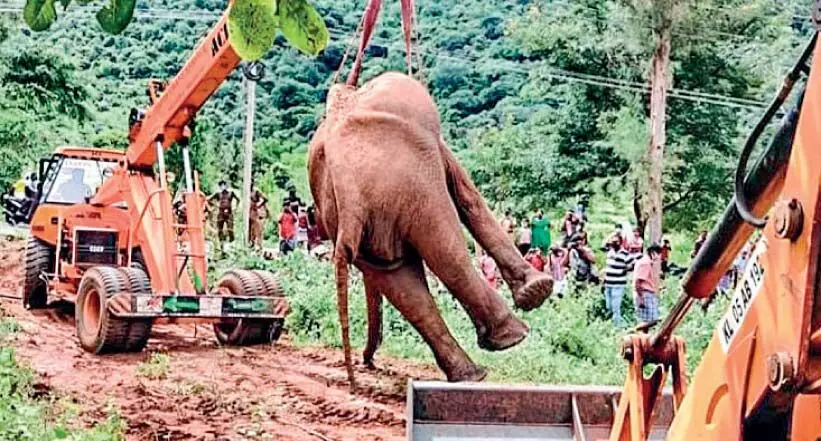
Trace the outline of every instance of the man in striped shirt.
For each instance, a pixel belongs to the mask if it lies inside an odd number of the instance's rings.
[[[627,285],[627,273],[632,269],[634,261],[634,256],[622,246],[622,240],[611,240],[608,244],[609,249],[607,254],[604,275],[604,292],[607,311],[612,314],[613,324],[617,327],[624,325],[624,321],[621,315],[621,305]]]

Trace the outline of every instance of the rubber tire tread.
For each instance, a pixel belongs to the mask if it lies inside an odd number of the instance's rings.
[[[268,271],[260,270],[251,270],[252,273],[261,280],[265,289],[263,296],[280,297],[285,297],[284,291],[281,287],[279,279],[277,275]],[[271,322],[271,326],[267,329],[261,329],[260,333],[261,343],[271,343],[277,341],[281,335],[284,327],[284,319],[276,319]]]
[[[42,272],[48,273],[53,272],[54,256],[54,249],[47,243],[33,236],[29,236],[26,247],[25,262],[25,271],[23,291],[23,306],[27,309],[36,309],[46,307],[48,302],[48,284],[39,278]]]
[[[153,319],[129,319],[130,324],[125,349],[126,352],[136,352],[140,351],[145,347],[150,336],[153,324]],[[129,267],[120,267],[119,270],[127,279],[129,283],[129,291],[134,294],[151,294],[151,288],[150,281],[145,271],[135,266]]]
[[[94,342],[89,344],[80,340],[80,344],[86,351],[98,354],[125,352],[135,352],[143,349],[147,340],[133,339],[128,338],[133,334],[140,335],[145,333],[144,325],[138,324],[134,326],[136,321],[117,318],[107,308],[107,299],[116,293],[127,291],[130,287],[130,282],[123,272],[114,267],[97,266],[89,269],[84,275],[79,286],[77,302],[75,306],[75,316],[78,338],[81,334],[80,330],[84,323],[82,308],[87,290],[92,287],[96,288],[100,297],[105,300],[101,302],[101,326]]]
[[[227,333],[220,329],[220,323],[214,323],[214,330],[219,342],[224,345],[250,345],[266,343],[270,343],[276,340],[281,332],[282,320],[239,319],[236,326],[232,332]],[[218,281],[217,286],[225,288],[233,295],[240,296],[267,296],[266,287],[261,278],[251,271],[245,270],[232,270],[227,273]]]
[[[251,270],[250,272],[256,276],[263,284],[265,291],[262,295],[264,296],[281,297],[285,297],[285,294],[280,284],[279,279],[276,275],[270,272],[261,270]]]

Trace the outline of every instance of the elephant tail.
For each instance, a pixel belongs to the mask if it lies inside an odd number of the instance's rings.
[[[349,325],[348,294],[349,265],[350,260],[342,243],[337,243],[334,251],[334,257],[338,306],[338,311],[341,328],[341,333],[345,364],[351,389],[355,390],[356,386],[352,361]]]

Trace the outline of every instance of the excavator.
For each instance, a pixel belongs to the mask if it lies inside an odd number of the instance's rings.
[[[155,323],[175,321],[203,321],[212,323],[217,340],[226,346],[274,342],[280,335],[289,304],[274,274],[264,271],[230,270],[209,288],[204,222],[204,198],[197,175],[192,169],[188,146],[195,115],[213,93],[240,64],[240,58],[228,42],[227,11],[198,45],[189,60],[171,82],[149,81],[150,105],[144,110],[133,109],[129,117],[129,144],[126,151],[68,146],[58,148],[51,156],[40,161],[36,207],[32,212],[25,256],[24,305],[28,308],[43,308],[56,299],[74,303],[76,331],[81,347],[94,354],[143,350]],[[165,161],[165,152],[175,143],[181,147],[185,189],[182,195],[187,214],[181,219],[174,215]],[[251,65],[243,65],[247,77],[257,75],[258,69]]]
[[[439,383],[409,381],[407,439],[414,441],[441,440],[578,440],[640,441],[651,440],[689,441],[700,440],[729,441],[821,441],[821,273],[821,205],[821,135],[821,69],[812,62],[821,59],[821,49],[814,34],[743,146],[734,181],[734,196],[680,283],[682,294],[656,332],[625,336],[619,347],[628,368],[624,388]],[[695,372],[687,372],[684,341],[673,333],[693,304],[707,301],[737,255],[753,237],[754,246],[740,280]],[[780,111],[785,113],[768,146],[747,173],[749,158],[769,124]],[[821,24],[821,2],[815,2],[813,20],[817,29]]]

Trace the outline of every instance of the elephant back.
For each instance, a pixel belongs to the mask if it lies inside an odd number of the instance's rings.
[[[367,112],[372,111],[389,113],[431,132],[437,137],[441,132],[439,114],[433,99],[423,84],[409,76],[398,72],[386,72],[372,79],[363,85],[356,93],[355,110]]]

